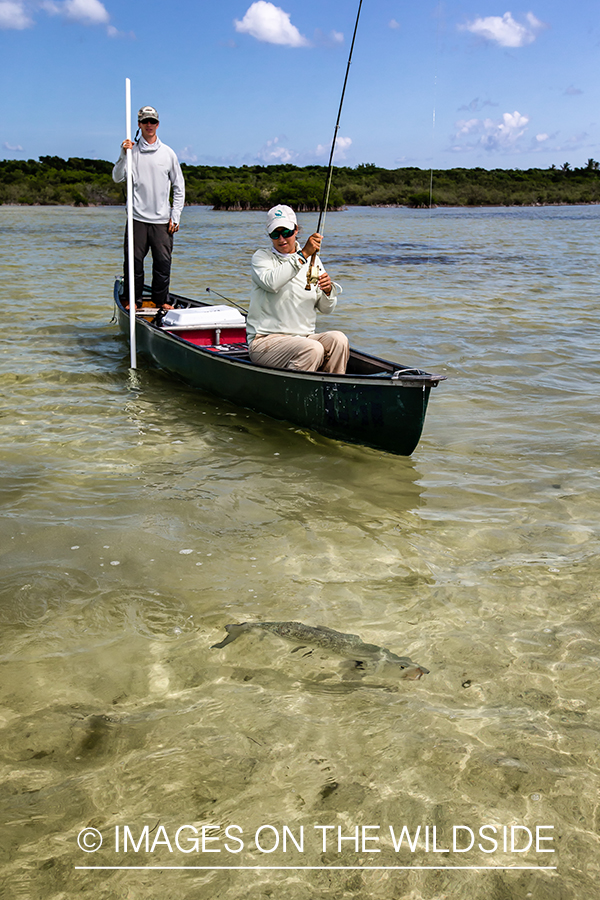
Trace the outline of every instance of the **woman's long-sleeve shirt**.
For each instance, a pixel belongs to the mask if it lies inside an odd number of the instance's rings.
[[[256,335],[283,334],[305,337],[315,332],[317,311],[323,313],[332,312],[342,291],[340,284],[333,282],[329,297],[316,286],[306,291],[306,263],[299,254],[297,245],[296,252],[291,254],[281,254],[271,249],[259,249],[252,257],[252,279],[251,296],[247,324],[248,342],[252,341]],[[325,270],[317,256],[315,261],[320,275]]]

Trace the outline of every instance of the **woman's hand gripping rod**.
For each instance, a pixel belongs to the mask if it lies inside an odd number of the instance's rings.
[[[319,282],[319,271],[318,267],[315,263],[316,257],[321,245],[322,240],[322,236],[318,231],[309,237],[302,251],[303,256],[309,261],[309,265],[307,275],[307,282],[305,286],[305,290],[309,290]]]

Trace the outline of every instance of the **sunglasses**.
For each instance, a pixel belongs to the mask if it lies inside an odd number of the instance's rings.
[[[295,234],[296,230],[295,228],[293,229],[282,229],[271,232],[269,236],[272,240],[276,240],[281,237],[286,238],[286,239],[291,237]]]
[[[141,120],[140,124],[143,124],[158,125],[158,120],[153,118],[147,118],[142,120]]]

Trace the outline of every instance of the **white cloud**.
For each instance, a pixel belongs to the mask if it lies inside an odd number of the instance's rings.
[[[290,14],[285,12],[280,8],[265,0],[256,0],[248,9],[242,20],[233,20],[237,32],[246,33],[260,41],[294,47],[309,46],[309,42],[290,21]]]
[[[352,144],[352,139],[348,137],[337,136],[334,154],[334,160],[342,160],[346,158],[346,152]],[[316,149],[317,156],[329,155],[331,149],[331,145],[323,145],[319,144]]]
[[[127,36],[110,24],[110,15],[100,0],[40,0],[39,7],[49,14],[62,16],[69,21],[88,26],[107,25],[107,35],[112,38]]]
[[[197,155],[193,153],[193,148],[190,146],[186,146],[177,154],[180,161],[191,163],[197,163],[198,159]]]
[[[84,24],[107,24],[110,18],[109,14],[103,4],[98,0],[65,0],[64,6],[66,16],[71,19],[78,21]]]
[[[587,132],[583,132],[560,139],[560,131],[549,134],[543,133],[535,135],[535,140],[532,140],[530,149],[534,152],[538,152],[562,154],[571,154],[582,150],[593,153],[594,149],[596,145],[590,140],[590,136]]]
[[[63,15],[68,19],[87,25],[108,24],[110,17],[108,12],[100,0],[63,0],[63,2],[55,2],[55,0],[45,0],[40,4],[49,14]]]
[[[536,39],[538,32],[546,26],[531,13],[527,13],[524,23],[517,22],[513,17],[511,12],[506,12],[502,17],[496,16],[481,17],[458,28],[465,30],[505,47],[517,48],[531,43]]]
[[[24,148],[20,145],[12,145],[8,142],[4,142],[2,146],[4,147],[2,148],[11,152],[22,152]]]
[[[128,32],[124,32],[119,30],[112,25],[107,25],[107,35],[111,38],[117,39],[121,38],[125,38],[134,40],[137,37],[133,31]]]
[[[22,30],[34,25],[33,21],[28,14],[22,1],[20,0],[0,0],[0,29],[11,29]]]
[[[482,125],[481,120],[477,119],[472,119],[468,120],[460,120],[456,123],[457,131],[456,136],[458,137],[470,134],[474,131],[478,131]]]
[[[70,21],[89,26],[105,25],[108,36],[112,38],[119,37],[136,37],[132,32],[125,34],[110,24],[110,15],[101,0],[35,0],[0,0],[0,29],[23,29],[31,27],[36,24],[29,12],[41,10],[51,15],[61,16]]]
[[[529,117],[522,115],[517,111],[513,113],[504,113],[502,122],[497,125],[490,120],[486,120],[486,126],[489,125],[496,133],[495,139],[497,143],[505,145],[514,143],[524,132],[529,121]]]
[[[491,152],[511,150],[525,132],[530,119],[517,111],[513,113],[504,113],[501,120],[493,120],[488,118],[484,120],[474,118],[467,120],[459,120],[456,124],[456,132],[452,149],[457,152],[478,149],[484,149]]]
[[[279,163],[284,164],[293,162],[299,156],[296,152],[279,144],[280,138],[276,136],[273,140],[268,140],[261,150],[256,154],[256,158],[266,165]],[[285,135],[282,139],[285,140]]]
[[[396,20],[392,18],[388,24],[389,29],[398,29],[400,28],[400,24]]]
[[[353,140],[349,137],[345,137],[339,136],[336,141],[335,152],[340,154],[340,156],[344,156],[347,149],[351,146]]]
[[[344,33],[333,30],[327,34],[320,29],[314,29],[312,45],[329,49],[344,43]],[[311,45],[309,41],[307,45]]]

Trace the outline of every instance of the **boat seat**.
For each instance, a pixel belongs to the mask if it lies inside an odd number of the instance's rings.
[[[208,346],[201,348],[208,350],[216,355],[223,356],[227,358],[242,359],[249,359],[249,352],[246,344],[223,344]]]

